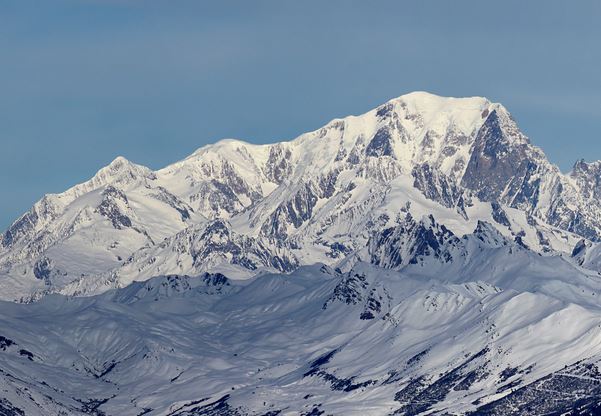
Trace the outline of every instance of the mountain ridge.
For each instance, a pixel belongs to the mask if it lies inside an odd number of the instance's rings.
[[[290,142],[256,146],[232,139],[204,147],[182,160],[154,172],[119,157],[89,180],[60,194],[46,196],[2,235],[0,258],[0,415],[275,416],[279,414],[320,415],[595,415],[601,408],[601,244],[598,240],[601,227],[601,163],[576,162],[573,171],[563,175],[520,130],[505,108],[482,98],[454,99],[416,93],[394,99],[360,116],[337,119]]]
[[[319,129],[301,135],[292,141],[257,145],[230,138],[199,148],[188,157],[155,171],[118,157],[89,180],[58,194],[48,194],[3,233],[0,254],[0,281],[9,280],[8,286],[31,285],[34,292],[53,286],[57,289],[84,275],[94,279],[120,269],[135,252],[153,247],[189,227],[215,220],[227,220],[232,232],[265,241],[274,253],[285,242],[292,250],[290,264],[310,264],[316,261],[332,264],[365,245],[371,233],[391,224],[398,211],[397,203],[412,205],[417,216],[416,200],[424,213],[433,208],[428,201],[434,202],[447,224],[464,233],[472,231],[479,219],[497,224],[511,234],[523,233],[522,240],[537,251],[570,253],[580,237],[595,243],[601,234],[601,204],[590,198],[601,191],[597,185],[591,195],[587,191],[596,180],[599,164],[576,163],[573,171],[564,176],[520,130],[504,106],[481,97],[448,98],[418,91],[393,99],[361,115],[334,119]],[[206,264],[190,270],[174,264],[171,270],[154,270],[157,274],[210,272]],[[527,224],[512,225],[506,211],[516,209],[525,213]],[[68,264],[53,252],[85,258],[81,267]],[[91,246],[93,254],[80,250],[81,245]],[[280,262],[272,258],[266,265]]]

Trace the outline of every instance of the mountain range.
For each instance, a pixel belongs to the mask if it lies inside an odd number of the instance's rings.
[[[527,139],[505,107],[481,97],[449,98],[416,91],[394,99],[362,115],[336,119],[291,141],[260,145],[229,139],[198,149],[187,158],[155,171],[119,157],[89,180],[60,194],[47,194],[0,235],[0,414],[191,415],[309,415],[468,414],[481,415],[600,414],[601,308],[601,162],[577,161],[566,175]]]

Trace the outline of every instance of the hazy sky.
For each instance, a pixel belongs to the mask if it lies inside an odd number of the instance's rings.
[[[480,95],[505,104],[534,143],[543,148],[551,160],[567,171],[577,158],[601,159],[601,1],[595,1],[346,1],[315,1],[51,0],[0,0],[0,229],[5,227],[45,193],[58,192],[87,179],[118,155],[156,169],[184,157],[202,145],[229,136],[262,143],[288,139],[318,127],[335,117],[361,113],[391,98],[417,89],[450,96]]]

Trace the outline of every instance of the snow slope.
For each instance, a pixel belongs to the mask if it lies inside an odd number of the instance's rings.
[[[466,268],[451,266],[445,274],[431,265],[440,259],[426,252],[416,256],[417,261],[393,270],[358,262],[346,273],[323,266],[302,266],[289,275],[267,274],[236,282],[220,274],[158,277],[95,296],[79,298],[50,295],[33,304],[0,303],[0,377],[3,388],[0,408],[9,414],[44,415],[69,414],[146,415],[229,415],[304,414],[361,415],[474,414],[533,415],[582,408],[599,409],[601,342],[600,276],[583,271],[562,258],[541,256],[504,239],[484,224],[479,231],[456,244],[444,244],[451,251],[461,246],[470,253]],[[474,255],[481,250],[488,255]]]

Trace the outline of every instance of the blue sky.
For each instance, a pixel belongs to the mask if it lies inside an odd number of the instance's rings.
[[[551,160],[567,172],[577,158],[601,159],[601,47],[601,2],[597,1],[336,1],[56,0],[50,1],[0,0],[0,228],[4,228],[46,192],[59,192],[88,178],[118,155],[156,169],[185,156],[201,146],[227,136],[255,142],[270,142],[288,139],[318,127],[334,117],[361,113],[391,98],[417,89],[450,96],[480,95],[505,104],[534,143],[543,148]]]

